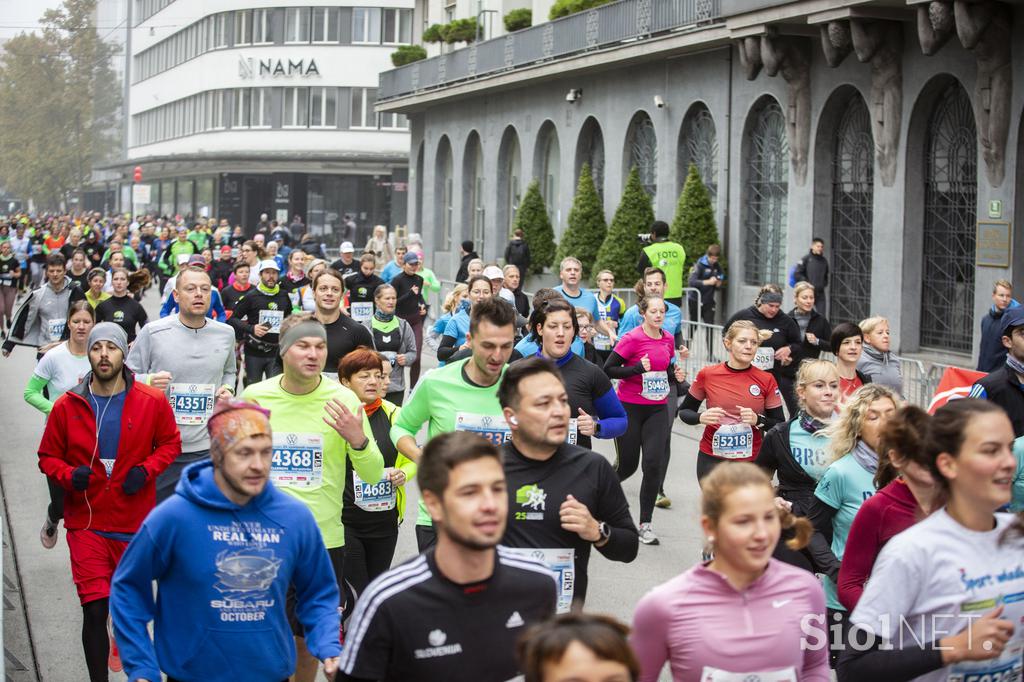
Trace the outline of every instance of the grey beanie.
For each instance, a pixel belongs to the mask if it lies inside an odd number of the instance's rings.
[[[102,322],[96,324],[89,333],[87,348],[91,349],[96,342],[103,341],[109,341],[119,348],[126,358],[128,353],[128,344],[127,335],[123,328],[112,322]]]

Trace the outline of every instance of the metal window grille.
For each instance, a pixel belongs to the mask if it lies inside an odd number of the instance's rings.
[[[646,113],[640,112],[634,118],[631,124],[628,136],[629,162],[630,169],[634,166],[638,169],[640,180],[652,200],[657,196],[657,141],[654,126],[650,118]]]
[[[920,335],[919,346],[969,353],[972,349],[975,270],[977,183],[977,135],[969,94],[957,83],[952,83],[938,99],[930,119],[924,161],[925,169],[924,215]]]
[[[872,260],[874,144],[870,124],[870,114],[861,96],[853,96],[847,104],[836,131],[833,152],[832,186],[831,247],[832,284],[829,288],[830,300],[830,318],[834,321],[857,321],[870,317]]]
[[[579,148],[580,166],[584,163],[589,164],[592,176],[598,196],[603,200],[603,188],[605,159],[603,137],[600,127],[594,119],[589,119],[585,124],[580,136]]]
[[[713,118],[709,110],[704,106],[698,106],[686,117],[677,155],[679,162],[678,174],[680,190],[685,182],[691,164],[695,164],[709,193],[712,207],[716,206],[717,201],[718,151],[716,130]]]
[[[747,176],[745,187],[745,282],[757,286],[767,283],[783,284],[785,274],[789,157],[785,118],[780,106],[773,100],[767,102],[754,114],[756,118],[750,130],[748,143]]]

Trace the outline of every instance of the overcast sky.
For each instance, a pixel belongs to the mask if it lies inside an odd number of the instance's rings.
[[[8,39],[22,32],[31,32],[38,24],[38,20],[47,8],[59,6],[59,0],[0,0],[0,39]]]

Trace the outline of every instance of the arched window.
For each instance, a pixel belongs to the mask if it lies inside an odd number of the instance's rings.
[[[424,225],[425,223],[423,212],[423,198],[426,192],[424,184],[425,148],[425,143],[421,143],[418,150],[415,171],[415,188],[416,192],[415,203],[415,218],[416,224]]]
[[[928,124],[924,162],[924,186],[922,288],[920,324],[920,346],[968,353],[972,350],[977,206],[977,135],[970,97],[959,83],[953,81],[937,98]]]
[[[522,176],[520,147],[517,134],[513,126],[508,126],[503,135],[498,154],[497,205],[497,224],[509,234],[513,228],[521,196],[521,180]]]
[[[463,164],[463,195],[464,199],[463,224],[472,228],[470,237],[473,241],[478,253],[484,253],[484,240],[485,236],[484,223],[485,214],[484,203],[485,199],[482,148],[478,134],[474,130],[467,140]]]
[[[577,182],[583,163],[589,164],[596,189],[599,196],[603,199],[604,168],[605,162],[603,135],[599,124],[595,118],[591,117],[583,123],[577,145],[575,174]]]
[[[789,157],[785,118],[778,102],[766,96],[751,113],[746,140],[746,179],[744,189],[745,282],[749,285],[759,286],[766,283],[783,284],[785,274]]]
[[[435,229],[439,230],[436,243],[439,250],[447,252],[451,247],[454,205],[453,168],[453,161],[451,145],[447,136],[442,136],[438,146],[435,169]]]
[[[857,321],[871,316],[871,301],[874,146],[868,109],[860,94],[853,94],[847,101],[835,132],[832,174],[831,251],[831,284],[828,288],[831,304],[829,315],[832,320]]]
[[[681,191],[687,177],[690,165],[695,165],[709,193],[712,207],[717,204],[718,151],[716,131],[714,121],[710,112],[703,103],[693,105],[684,119],[677,149],[678,169],[678,186]]]
[[[646,112],[640,111],[633,116],[626,136],[626,167],[623,175],[625,179],[634,166],[638,169],[640,180],[652,200],[657,196],[657,162],[658,154],[656,134],[653,123]]]
[[[553,226],[557,229],[558,219],[560,180],[559,168],[560,160],[560,151],[557,133],[552,123],[548,121],[542,127],[537,142],[535,168],[536,175],[540,181],[540,189],[545,202],[549,218]]]

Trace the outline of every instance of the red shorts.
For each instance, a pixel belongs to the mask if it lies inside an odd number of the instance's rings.
[[[67,530],[66,536],[70,552],[72,576],[82,605],[97,600],[109,597],[113,574],[126,548],[128,543],[104,537],[90,530]]]

